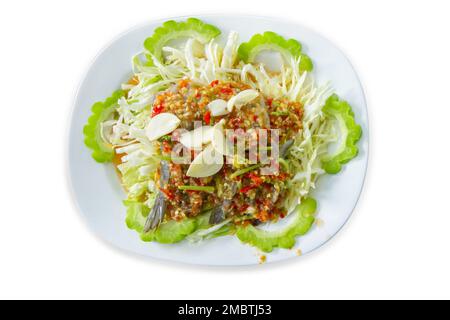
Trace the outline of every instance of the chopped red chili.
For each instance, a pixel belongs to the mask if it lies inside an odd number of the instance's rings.
[[[232,89],[228,87],[223,87],[221,90],[220,89],[221,93],[229,95],[233,93],[233,89]]]
[[[160,190],[166,197],[167,198],[171,200],[173,200],[175,197],[174,193],[171,191],[167,189],[160,189]]]
[[[161,104],[155,105],[153,108],[151,117],[153,117],[163,112],[164,110],[164,106],[162,102]]]
[[[209,125],[211,121],[211,112],[209,111],[207,111],[204,115],[203,119],[206,124]]]
[[[242,193],[246,193],[250,191],[251,190],[256,188],[256,186],[251,185],[253,186],[248,186],[241,188],[239,192]]]
[[[253,183],[256,187],[262,184],[263,183],[263,179],[259,176],[253,173],[249,173],[248,176],[252,181]]]

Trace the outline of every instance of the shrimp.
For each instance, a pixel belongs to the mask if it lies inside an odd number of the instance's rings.
[[[233,196],[236,194],[237,190],[237,183],[233,182],[229,191],[222,203],[214,208],[211,214],[209,222],[214,225],[219,223],[225,220],[226,219],[226,215],[230,210]]]

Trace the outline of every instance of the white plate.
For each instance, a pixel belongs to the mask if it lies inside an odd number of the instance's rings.
[[[128,79],[131,73],[131,57],[142,49],[143,41],[164,21],[169,19],[147,23],[131,30],[117,38],[100,53],[90,67],[78,91],[73,111],[69,136],[69,165],[71,185],[76,202],[91,228],[104,239],[119,248],[149,257],[195,264],[212,265],[242,265],[257,264],[259,255],[257,249],[241,243],[236,237],[227,236],[198,244],[182,243],[169,245],[141,242],[137,233],[127,228],[125,224],[125,209],[121,201],[126,197],[111,164],[102,165],[95,162],[83,142],[82,130],[90,114],[90,107],[94,102],[103,100]],[[247,41],[253,34],[271,30],[284,36],[297,39],[303,44],[305,52],[313,59],[316,75],[319,82],[330,80],[337,93],[351,104],[355,113],[356,121],[362,126],[363,136],[359,143],[360,154],[343,168],[342,172],[337,175],[328,175],[320,178],[317,189],[313,195],[318,201],[318,218],[324,222],[319,226],[314,226],[306,236],[298,238],[296,247],[291,250],[278,249],[267,255],[267,262],[279,261],[297,256],[297,248],[304,254],[319,247],[339,231],[351,214],[359,197],[364,181],[368,157],[368,123],[366,105],[362,87],[355,71],[343,53],[328,40],[300,25],[282,20],[261,17],[247,16],[216,15],[197,17],[220,28],[224,36],[231,30],[239,31],[241,41]],[[174,19],[182,21],[186,17]]]

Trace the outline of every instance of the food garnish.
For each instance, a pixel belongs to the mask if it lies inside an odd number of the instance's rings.
[[[111,162],[116,168],[128,197],[125,201],[127,226],[138,233],[144,242],[174,243],[185,240],[198,242],[229,235],[264,252],[293,248],[298,238],[308,233],[316,220],[317,203],[311,196],[319,177],[325,174],[338,174],[358,153],[358,142],[362,134],[351,106],[336,94],[329,84],[318,84],[314,76],[312,60],[304,51],[300,42],[272,32],[257,34],[240,44],[238,32],[232,31],[221,40],[221,29],[193,17],[183,21],[167,21],[145,40],[143,51],[132,58],[132,73],[126,83],[109,98],[92,106],[92,113],[84,129],[85,143],[96,161],[104,163]],[[262,54],[273,52],[280,58],[280,66],[276,71],[263,61]]]

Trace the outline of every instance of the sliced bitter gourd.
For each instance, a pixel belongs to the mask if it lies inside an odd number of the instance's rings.
[[[220,35],[221,31],[216,27],[195,18],[190,18],[185,21],[179,22],[172,20],[164,22],[162,26],[156,28],[153,35],[145,40],[144,46],[150,54],[148,63],[151,65],[153,60],[152,56],[162,62],[162,49],[169,41],[182,38],[191,38],[196,40],[203,44],[207,43],[214,38]]]
[[[156,229],[145,233],[143,232],[146,220],[150,210],[146,205],[141,202],[129,200],[124,201],[124,203],[127,208],[127,212],[126,223],[129,228],[138,232],[142,240],[146,242],[172,243],[176,243],[184,240],[187,236],[195,231],[201,221],[201,216],[194,218],[187,218],[181,221],[170,221],[164,222]]]
[[[308,232],[315,220],[314,215],[317,205],[316,201],[311,198],[306,198],[297,206],[292,214],[294,215],[293,219],[288,226],[275,231],[271,231],[263,230],[251,225],[238,227],[236,233],[237,237],[244,243],[249,244],[258,248],[264,252],[272,252],[274,248],[283,248],[290,249],[295,245],[296,237],[304,235]]]
[[[287,62],[292,56],[296,59],[300,58],[300,72],[307,71],[312,71],[313,67],[313,64],[310,58],[302,52],[302,47],[301,43],[294,39],[286,39],[274,32],[266,32],[262,34],[256,34],[247,42],[243,43],[239,46],[238,53],[239,58],[246,63],[250,63],[254,62],[256,57],[261,51],[268,50],[278,51]]]
[[[98,162],[108,162],[112,160],[114,156],[114,151],[112,146],[101,138],[101,123],[112,116],[116,109],[117,102],[125,93],[120,90],[113,93],[111,97],[108,98],[104,101],[95,103],[92,107],[92,113],[88,120],[88,122],[83,129],[85,145],[92,150],[92,157]]]
[[[362,134],[361,127],[355,122],[354,115],[350,105],[346,101],[340,100],[337,95],[333,95],[328,98],[324,107],[323,106],[323,111],[326,115],[335,119],[339,127],[340,135],[339,144],[333,153],[329,153],[322,157],[322,166],[325,171],[330,174],[335,174],[341,171],[342,165],[348,162],[352,159],[357,156],[359,150],[356,144],[359,140]]]

